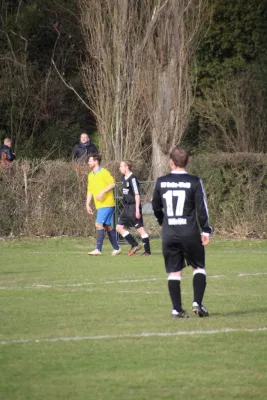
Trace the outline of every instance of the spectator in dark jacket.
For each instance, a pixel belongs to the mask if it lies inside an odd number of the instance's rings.
[[[12,143],[11,139],[7,138],[5,138],[4,141],[4,145],[0,147],[0,164],[2,164],[7,165],[12,163],[16,158],[16,156],[14,152],[13,154],[12,147]]]
[[[72,159],[76,161],[81,162],[87,163],[90,155],[98,153],[98,150],[96,146],[90,141],[89,137],[86,133],[82,133],[80,137],[80,142],[74,146],[73,150],[72,151]]]

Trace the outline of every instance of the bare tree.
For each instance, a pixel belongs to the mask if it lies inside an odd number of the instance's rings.
[[[151,124],[152,132],[152,154],[153,176],[155,177],[161,174],[166,164],[166,155],[173,146],[179,144],[186,132],[190,108],[193,102],[189,69],[190,63],[196,49],[200,34],[209,14],[207,10],[208,1],[198,0],[169,0],[161,13],[147,49],[148,68],[147,69],[147,79],[146,102]],[[154,8],[154,16],[156,11],[160,5]]]
[[[261,82],[257,82],[249,72],[225,82],[221,82],[212,89],[206,89],[203,93],[203,98],[198,100],[194,106],[202,122],[203,132],[208,139],[209,144],[213,143],[214,150],[229,152],[254,152],[259,153],[267,149],[265,141],[267,128],[266,107],[266,89],[262,86]]]
[[[81,9],[81,18],[87,53],[87,59],[83,66],[83,74],[88,100],[96,118],[101,140],[101,151],[104,157],[116,160],[140,154],[142,139],[147,129],[148,120],[145,110],[141,107],[143,91],[141,62],[137,50],[137,46],[143,27],[136,23],[140,19],[138,1],[118,0],[111,1],[107,0],[94,1],[79,0]]]
[[[208,0],[112,0],[79,0],[82,26],[87,52],[87,57],[82,69],[88,100],[96,118],[101,139],[101,150],[104,156],[117,160],[127,157],[141,157],[144,143],[152,149],[153,176],[157,176],[162,170],[161,158],[174,144],[178,144],[185,132],[191,100],[188,66],[196,45],[198,34],[202,26],[205,9]]]

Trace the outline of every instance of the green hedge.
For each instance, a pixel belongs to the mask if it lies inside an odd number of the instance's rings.
[[[88,216],[85,209],[87,177],[85,168],[70,163],[58,161],[24,161],[14,163],[13,167],[2,169],[0,185],[0,204],[1,208],[0,219],[0,235],[3,236],[11,233],[15,235],[43,235],[47,236],[68,235],[79,235],[86,236],[92,234],[94,228],[93,219]]]
[[[94,217],[90,217],[85,210],[87,175],[88,171],[87,167],[61,161],[44,161],[40,160],[15,162],[10,168],[0,168],[0,236],[3,237],[12,234],[16,236],[23,235],[36,235],[55,236],[59,235],[86,236],[94,235]],[[246,237],[267,237],[267,214],[266,210],[267,198],[267,156],[259,154],[203,154],[192,158],[188,167],[189,172],[200,176],[204,184],[208,201],[211,223],[216,233]],[[108,167],[117,179],[119,179],[118,164],[102,163]],[[144,166],[136,165],[135,173],[142,178],[145,170]]]
[[[205,154],[194,157],[189,168],[190,172],[198,175],[202,178],[205,188],[207,196],[209,208],[211,223],[216,231],[223,234],[252,237],[267,237],[267,214],[266,210],[267,200],[267,156],[262,154],[240,153],[232,154],[223,153],[219,154]]]

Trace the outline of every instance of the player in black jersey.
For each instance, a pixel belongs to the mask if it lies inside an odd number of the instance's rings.
[[[147,256],[151,255],[150,244],[148,235],[144,229],[144,225],[142,215],[142,209],[140,195],[139,182],[135,175],[131,172],[132,166],[132,161],[122,161],[120,164],[120,171],[123,175],[122,181],[123,193],[123,199],[124,207],[121,212],[119,216],[118,223],[116,227],[117,232],[121,234],[128,242],[131,246],[128,256],[134,255],[137,251],[141,250],[142,247],[128,231],[123,227],[134,227],[141,236],[144,247],[144,252],[140,255]]]
[[[180,318],[187,318],[190,316],[182,309],[180,283],[182,276],[182,271],[185,266],[185,262],[193,267],[193,288],[194,296],[192,310],[201,317],[206,317],[210,314],[202,304],[206,283],[205,258],[204,246],[209,243],[209,239],[212,229],[209,224],[207,204],[202,183],[199,177],[188,174],[185,170],[188,160],[188,153],[178,145],[171,151],[169,164],[172,173],[161,177],[157,180],[153,195],[152,205],[155,217],[162,228],[162,249],[165,262],[165,267],[168,274],[168,288],[173,307],[172,316]]]

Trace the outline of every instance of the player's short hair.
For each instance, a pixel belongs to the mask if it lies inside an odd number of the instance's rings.
[[[173,148],[170,154],[170,159],[172,160],[176,167],[183,168],[185,168],[188,162],[189,156],[187,152],[182,147],[178,146],[174,147],[176,148]]]
[[[90,154],[89,157],[90,159],[91,157],[95,160],[93,161],[98,161],[99,165],[100,165],[102,159],[101,155],[97,153],[92,153],[94,154]]]
[[[124,160],[121,162],[124,162],[128,167],[131,172],[132,169],[132,161],[130,160]]]

